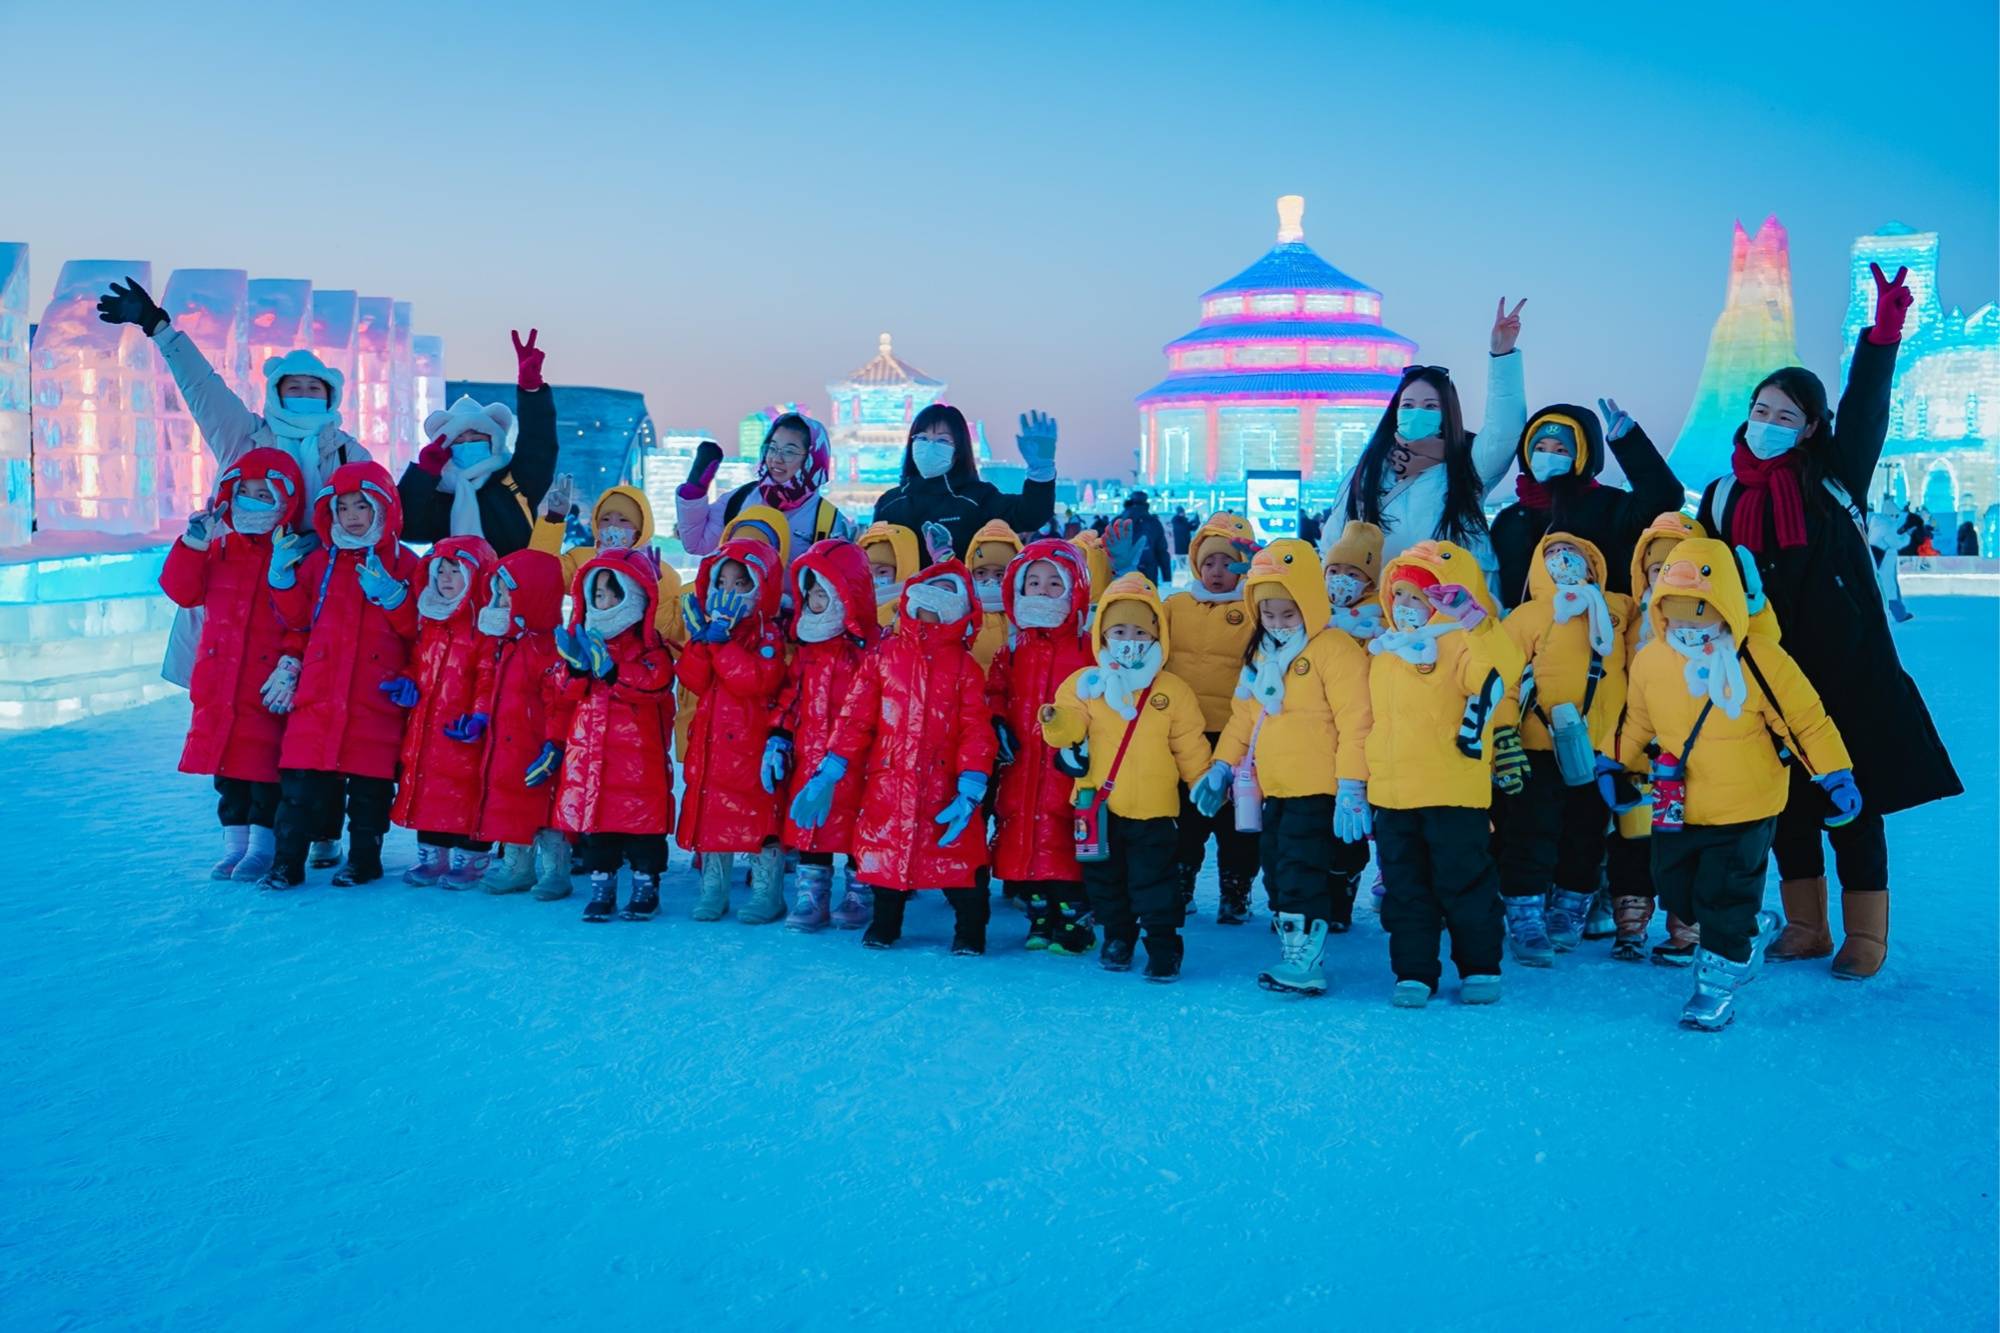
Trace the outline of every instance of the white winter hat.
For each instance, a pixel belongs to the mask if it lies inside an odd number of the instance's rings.
[[[492,438],[494,455],[504,458],[510,456],[518,433],[518,423],[514,412],[502,403],[481,404],[468,395],[463,395],[447,409],[430,413],[423,423],[425,440],[435,440],[441,436],[448,442],[465,430],[477,431]]]
[[[308,349],[295,349],[281,356],[267,358],[262,369],[267,385],[266,402],[274,407],[277,403],[277,383],[286,375],[308,376],[322,380],[329,388],[328,411],[339,410],[344,388],[344,375],[330,367]]]

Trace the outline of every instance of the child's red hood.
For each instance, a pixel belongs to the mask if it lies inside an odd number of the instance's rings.
[[[816,543],[788,567],[786,575],[795,615],[803,614],[806,604],[806,594],[801,582],[801,575],[808,572],[828,584],[839,600],[846,632],[865,645],[873,644],[878,636],[879,626],[871,568],[863,550],[851,541],[825,540]]]
[[[338,468],[313,499],[313,527],[322,544],[331,548],[335,499],[338,495],[359,492],[367,496],[382,515],[382,530],[376,542],[376,550],[385,558],[391,554],[400,540],[402,512],[399,496],[392,478],[384,467],[370,460],[345,464]]]
[[[492,574],[507,583],[510,590],[510,634],[552,631],[560,619],[563,594],[562,563],[558,556],[527,548],[500,559]]]

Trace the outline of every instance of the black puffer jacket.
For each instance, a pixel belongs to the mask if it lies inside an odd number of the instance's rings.
[[[513,455],[506,466],[487,478],[477,496],[482,534],[500,557],[527,548],[537,513],[555,474],[558,452],[554,390],[546,386],[533,392],[516,392],[517,432]],[[407,466],[397,485],[404,516],[403,541],[432,544],[450,535],[452,496],[439,489],[439,477],[412,463]]]
[[[926,522],[938,522],[949,531],[956,558],[965,558],[973,537],[984,524],[997,519],[1006,523],[1018,533],[1032,533],[1048,522],[1054,511],[1055,482],[1024,481],[1020,495],[1010,495],[979,478],[976,462],[963,444],[958,448],[951,468],[939,478],[924,478],[916,469],[907,443],[900,482],[877,499],[873,521],[903,525],[920,535]]]
[[[1608,569],[1608,591],[1630,593],[1629,562],[1639,536],[1658,514],[1679,509],[1686,496],[1682,485],[1646,433],[1636,423],[1623,437],[1607,446],[1624,471],[1630,490],[1593,484],[1601,472],[1607,447],[1595,412],[1573,404],[1552,404],[1531,414],[1517,446],[1517,461],[1525,471],[1528,465],[1528,444],[1539,422],[1551,416],[1563,417],[1581,427],[1582,468],[1545,485],[1552,502],[1550,509],[1535,509],[1518,500],[1501,511],[1490,524],[1490,537],[1499,568],[1499,583],[1493,590],[1504,608],[1511,609],[1527,598],[1528,574],[1536,547],[1549,531],[1567,532],[1593,543],[1604,556]]]

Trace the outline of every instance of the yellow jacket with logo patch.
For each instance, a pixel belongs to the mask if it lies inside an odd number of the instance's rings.
[[[1194,689],[1201,703],[1207,732],[1219,734],[1228,723],[1245,652],[1255,629],[1248,602],[1243,600],[1241,580],[1234,595],[1219,601],[1199,589],[1199,574],[1194,575],[1198,590],[1175,592],[1164,602],[1175,651],[1165,665]],[[1246,521],[1234,514],[1219,512],[1204,523],[1191,540],[1188,557],[1191,569],[1198,570],[1204,544],[1218,541],[1229,542],[1247,559],[1254,551],[1254,538]]]
[[[1606,587],[1606,560],[1596,545],[1566,532],[1550,532],[1536,545],[1527,575],[1529,598],[1507,615],[1502,626],[1534,671],[1534,706],[1522,714],[1519,729],[1525,749],[1546,752],[1554,747],[1547,720],[1554,707],[1567,702],[1582,711],[1587,696],[1591,702],[1585,719],[1594,748],[1606,748],[1615,731],[1626,691],[1625,639],[1634,616],[1631,597],[1607,592],[1604,596],[1611,623],[1611,649],[1598,660],[1599,679],[1594,690],[1589,686],[1593,655],[1586,614],[1559,624],[1554,621],[1557,587],[1544,562],[1548,545],[1561,541],[1574,546],[1583,554],[1590,569],[1589,580],[1601,589]]]
[[[1368,654],[1349,634],[1325,628],[1331,612],[1319,561],[1313,545],[1300,539],[1279,539],[1255,555],[1243,584],[1246,611],[1255,616],[1258,587],[1272,585],[1300,606],[1308,641],[1288,667],[1279,712],[1267,713],[1262,703],[1246,696],[1233,697],[1231,715],[1216,747],[1215,758],[1240,766],[1255,745],[1256,777],[1265,796],[1280,798],[1335,794],[1340,779],[1366,780],[1370,772],[1365,745],[1372,726]]]

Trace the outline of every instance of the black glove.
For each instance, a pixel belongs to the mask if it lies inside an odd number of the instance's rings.
[[[686,478],[686,485],[705,491],[717,472],[723,457],[721,447],[715,441],[703,440],[697,447]]]
[[[123,290],[114,282],[107,293],[98,301],[98,313],[101,321],[112,324],[138,324],[148,337],[152,337],[159,326],[168,322],[167,313],[155,303],[142,286],[128,275],[125,280],[126,286]]]

